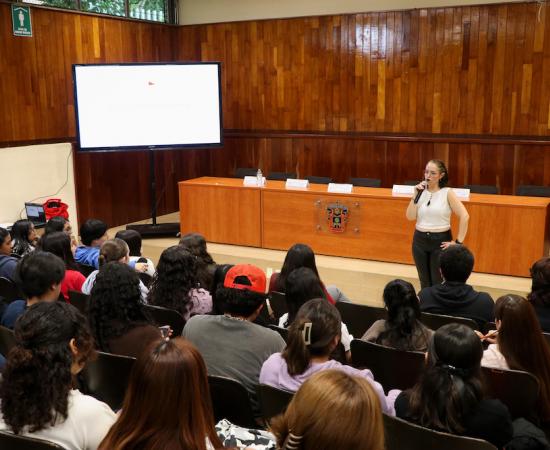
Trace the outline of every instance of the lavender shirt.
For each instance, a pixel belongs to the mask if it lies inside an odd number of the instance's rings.
[[[375,391],[380,400],[383,412],[388,415],[395,416],[394,402],[396,397],[400,394],[401,390],[391,390],[386,398],[384,390],[381,384],[375,381],[371,371],[367,369],[361,370],[339,363],[338,361],[332,360],[322,363],[311,363],[304,373],[293,376],[289,375],[286,361],[282,358],[281,353],[274,353],[265,361],[262,367],[259,380],[261,384],[265,384],[277,388],[295,392],[309,377],[318,372],[331,369],[341,370],[349,375],[367,379]]]

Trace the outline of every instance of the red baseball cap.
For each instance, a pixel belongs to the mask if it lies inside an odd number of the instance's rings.
[[[254,291],[261,294],[265,294],[266,288],[266,277],[263,270],[253,265],[248,264],[234,265],[226,274],[224,282],[224,287],[229,288]],[[245,284],[234,281],[239,277],[244,277],[250,282]]]

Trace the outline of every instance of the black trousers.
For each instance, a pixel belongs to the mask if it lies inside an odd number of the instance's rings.
[[[415,229],[412,246],[412,252],[422,289],[434,285],[439,284],[443,281],[439,269],[439,256],[441,252],[441,242],[452,241],[452,235],[450,230],[443,232],[431,233],[433,232],[422,232]]]

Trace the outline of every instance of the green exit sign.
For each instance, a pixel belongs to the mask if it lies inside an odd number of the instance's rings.
[[[11,6],[12,14],[12,19],[13,33],[15,36],[32,37],[32,33],[31,14],[29,7],[12,4]]]

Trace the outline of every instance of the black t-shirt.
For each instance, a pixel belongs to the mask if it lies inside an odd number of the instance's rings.
[[[464,436],[486,440],[494,445],[498,448],[503,448],[513,437],[512,421],[508,409],[500,400],[490,399],[485,399],[480,401],[477,407],[466,418],[464,425],[465,429]],[[395,404],[396,416],[409,421],[416,422],[410,417],[408,392],[404,391],[396,399]]]

